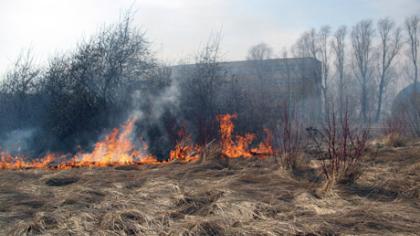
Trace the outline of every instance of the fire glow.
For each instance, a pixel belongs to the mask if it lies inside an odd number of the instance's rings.
[[[57,169],[61,170],[75,168],[95,168],[116,166],[139,165],[158,165],[178,161],[182,163],[188,163],[198,161],[202,153],[203,147],[192,143],[192,138],[182,130],[180,133],[180,138],[173,149],[170,151],[168,160],[160,161],[154,156],[149,154],[147,144],[139,140],[135,143],[132,138],[135,128],[136,118],[130,118],[120,129],[116,128],[101,140],[97,142],[91,152],[79,152],[69,159],[66,159],[64,155],[50,153],[43,157],[32,161],[26,161],[27,158],[20,156],[13,156],[6,152],[0,152],[0,169]],[[238,135],[233,136],[234,126],[233,119],[237,118],[236,114],[233,115],[227,114],[216,116],[220,123],[220,137],[221,154],[227,158],[238,158],[242,157],[247,158],[272,156],[274,153],[272,146],[272,136],[271,131],[264,129],[266,136],[265,140],[255,147],[250,148],[257,135],[249,133],[242,136]]]
[[[245,134],[244,136],[236,135],[234,140],[232,140],[232,137],[234,129],[234,125],[232,120],[237,118],[236,114],[232,115],[228,114],[226,115],[220,115],[217,117],[220,123],[221,145],[222,150],[222,154],[230,158],[237,158],[242,157],[249,158],[253,157],[257,155],[268,156],[273,155],[272,140],[272,135],[270,130],[265,129],[266,139],[255,148],[249,148],[250,144],[255,140],[256,136],[255,134],[249,133]]]

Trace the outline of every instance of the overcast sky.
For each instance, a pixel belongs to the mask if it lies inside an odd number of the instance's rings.
[[[146,31],[148,39],[153,43],[153,48],[159,58],[171,63],[194,54],[201,45],[206,42],[211,32],[223,31],[222,51],[225,60],[236,60],[245,58],[248,48],[260,42],[265,42],[271,45],[279,55],[283,47],[289,47],[301,32],[309,28],[328,24],[334,27],[345,24],[349,26],[364,18],[376,19],[388,16],[401,23],[406,16],[420,13],[420,0],[261,0],[0,0],[0,72],[5,70],[15,59],[22,50],[32,48],[38,63],[44,63],[51,55],[71,50],[81,38],[94,34],[99,26],[116,21],[123,10],[133,7],[136,11],[136,22]]]

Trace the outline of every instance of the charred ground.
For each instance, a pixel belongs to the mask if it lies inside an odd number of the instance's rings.
[[[418,156],[420,143],[411,141],[404,147],[392,147],[376,144],[370,146],[362,164],[362,175],[353,184],[339,184],[329,194],[321,196],[317,193],[323,182],[307,174],[319,172],[319,162],[307,155],[300,162],[294,174],[284,170],[271,159],[232,159],[227,162],[220,161],[215,155],[208,155],[206,159],[194,164],[180,164],[174,163],[156,166],[134,166],[94,169],[83,168],[59,171],[45,170],[0,171],[1,184],[0,191],[0,234],[5,235],[177,235],[334,235],[342,234],[415,235],[420,231],[420,207],[419,203],[420,163]]]

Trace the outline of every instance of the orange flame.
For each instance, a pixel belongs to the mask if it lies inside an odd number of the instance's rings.
[[[273,136],[271,130],[265,128],[264,130],[265,134],[265,138],[263,142],[262,142],[255,148],[251,149],[251,152],[255,155],[262,155],[269,156],[274,154],[274,151],[272,145]]]
[[[140,165],[156,165],[171,162],[176,160],[182,163],[187,163],[199,160],[202,151],[202,147],[193,144],[191,136],[185,134],[185,130],[182,129],[179,133],[180,138],[173,150],[170,151],[168,161],[164,162],[158,160],[155,156],[148,154],[148,146],[143,142],[136,146],[132,141],[132,135],[135,128],[136,118],[130,118],[120,129],[116,128],[112,132],[96,143],[91,152],[79,152],[69,160],[65,160],[65,156],[50,153],[42,158],[31,161],[25,161],[25,157],[19,156],[15,157],[6,152],[0,152],[0,169],[66,169],[84,167],[97,167],[118,166],[131,165],[135,164]],[[221,142],[223,155],[229,158],[237,158],[241,157],[250,158],[256,156],[268,156],[274,153],[272,146],[272,134],[270,130],[264,129],[266,136],[264,141],[254,148],[249,147],[256,138],[255,134],[248,133],[242,136],[238,135],[233,137],[234,125],[232,120],[238,117],[235,113],[216,116],[220,123]],[[54,167],[51,163],[57,163]]]
[[[130,118],[123,126],[121,131],[116,128],[102,140],[96,143],[92,152],[88,153],[78,153],[67,165],[74,167],[96,167],[119,166],[138,164],[155,164],[160,163],[155,157],[142,153],[147,153],[147,146],[143,145],[144,151],[136,150],[131,140],[131,136],[135,127],[136,118]],[[66,169],[66,165],[60,167]]]
[[[272,136],[271,132],[267,129],[265,130],[266,134],[266,139],[260,144],[255,148],[249,149],[250,144],[255,140],[255,134],[248,133],[243,136],[237,135],[235,136],[235,140],[232,140],[232,136],[234,129],[234,125],[232,119],[237,119],[237,114],[226,114],[224,115],[220,115],[217,117],[220,123],[221,142],[222,148],[222,154],[229,158],[236,158],[243,157],[248,158],[252,157],[256,155],[273,155],[272,142]]]
[[[18,156],[14,157],[9,153],[5,152],[1,152],[0,155],[0,169],[33,169],[31,168],[38,169],[44,169],[48,168],[49,164],[53,162],[55,159],[55,155],[51,153],[40,159],[31,161],[25,161],[23,157]]]
[[[131,118],[124,124],[122,128],[122,132],[116,128],[108,135],[102,140],[96,143],[94,148],[91,153],[79,153],[74,157],[76,166],[83,167],[92,167],[90,166],[98,167],[126,165],[129,165],[134,163],[135,154],[132,142],[131,142],[129,137],[133,130],[136,119]]]
[[[248,157],[246,158],[252,157],[252,155],[248,149],[248,146],[251,144],[255,137],[253,134],[245,134],[245,136],[238,136],[240,135],[235,136],[235,142],[232,138],[232,134],[234,129],[234,125],[232,119],[237,119],[237,114],[230,115],[229,113],[224,115],[220,115],[217,117],[220,123],[221,142],[222,146],[222,154],[230,158]]]
[[[56,169],[67,169],[81,167],[96,167],[119,166],[137,164],[161,164],[154,156],[147,154],[147,146],[143,144],[143,150],[137,150],[130,137],[135,127],[136,118],[130,118],[123,126],[121,131],[117,128],[116,128],[102,140],[96,143],[92,152],[88,153],[78,152],[71,160],[62,162],[55,166]],[[49,168],[49,164],[56,160],[56,155],[52,154],[48,154],[42,159],[28,162],[22,157],[14,157],[8,153],[2,152],[4,153],[0,153],[0,169],[24,169],[28,168],[35,169],[42,169]]]
[[[191,145],[192,141],[191,136],[187,135],[184,129],[182,129],[177,133],[180,137],[180,141],[178,141],[174,149],[170,151],[169,156],[169,161],[173,161],[177,160],[183,163],[185,163],[199,160],[200,158],[201,147],[197,145]]]

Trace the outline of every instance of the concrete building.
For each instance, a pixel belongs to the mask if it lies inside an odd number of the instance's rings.
[[[219,67],[223,71],[225,79],[235,79],[241,87],[245,89],[249,96],[258,97],[264,101],[268,111],[279,112],[278,108],[288,104],[299,118],[309,123],[313,123],[320,120],[322,108],[321,73],[321,62],[313,58],[286,58],[284,59],[254,60],[250,61],[243,61],[223,62],[219,63]],[[173,67],[172,78],[178,80],[186,76],[195,68],[193,63],[188,65],[181,65]]]

